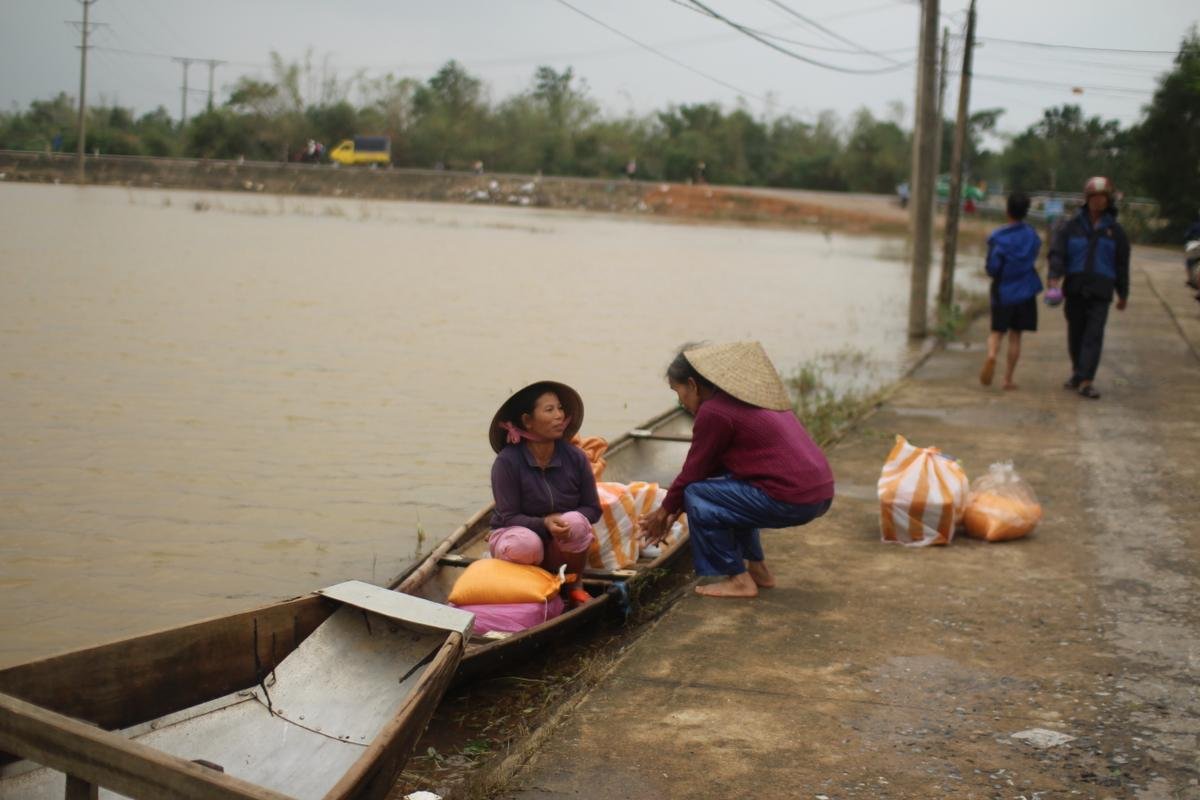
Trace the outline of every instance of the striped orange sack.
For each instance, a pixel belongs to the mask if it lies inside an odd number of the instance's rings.
[[[935,448],[917,448],[898,435],[881,473],[878,483],[878,494],[881,505],[880,527],[882,541],[918,547],[948,544],[952,541],[956,525],[962,519],[968,488],[968,479],[958,463]]]
[[[588,566],[594,569],[626,569],[634,565],[640,556],[640,541],[637,520],[660,506],[667,492],[656,483],[636,482],[628,484],[609,482],[597,482],[602,514],[601,518],[593,527],[595,538],[588,555]],[[681,515],[664,541],[663,546],[673,543],[687,532],[686,517]]]

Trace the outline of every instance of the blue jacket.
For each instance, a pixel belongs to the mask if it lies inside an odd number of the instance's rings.
[[[1006,306],[1021,303],[1037,296],[1043,288],[1042,282],[1036,270],[1036,260],[1040,249],[1041,241],[1035,230],[1025,222],[1016,222],[995,230],[988,238],[987,273],[993,279],[991,297],[993,306]]]
[[[1049,273],[1051,278],[1065,278],[1063,289],[1065,294],[1111,302],[1114,290],[1121,299],[1128,298],[1130,249],[1128,240],[1113,211],[1105,212],[1094,226],[1085,206],[1055,233],[1049,252]]]

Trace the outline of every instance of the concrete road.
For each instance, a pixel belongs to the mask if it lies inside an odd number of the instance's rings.
[[[780,585],[747,602],[687,597],[638,640],[518,776],[510,798],[817,798],[1200,798],[1200,526],[1195,522],[1200,482],[1200,306],[1182,286],[1182,267],[1170,254],[1138,254],[1129,309],[1111,313],[1098,386],[1104,398],[1092,402],[1060,387],[1068,372],[1063,315],[1042,306],[1041,332],[1028,337],[1014,393],[978,385],[985,320],[970,331],[969,344],[937,352],[877,414],[829,452],[838,480],[838,496],[830,515],[807,528],[768,533],[764,541]],[[1027,539],[994,545],[959,537],[947,548],[908,549],[880,543],[875,482],[896,433],[959,457],[971,478],[984,473],[991,462],[1011,459],[1037,491],[1046,511],[1043,524]],[[1062,744],[1040,748],[1013,735],[1038,728],[1074,737]]]

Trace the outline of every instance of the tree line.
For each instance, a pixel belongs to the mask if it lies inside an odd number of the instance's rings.
[[[129,109],[104,103],[89,109],[86,150],[114,154],[284,161],[296,158],[310,138],[330,146],[356,135],[385,135],[391,138],[393,164],[405,167],[468,169],[480,161],[491,171],[590,177],[623,177],[631,168],[638,179],[684,181],[701,178],[713,183],[888,193],[908,179],[912,140],[903,105],[896,102],[883,119],[864,108],[844,119],[829,110],[808,121],[789,116],[755,116],[744,105],[729,110],[714,103],[673,105],[645,115],[605,116],[573,70],[538,66],[526,90],[493,103],[482,80],[452,60],[426,80],[392,76],[341,80],[335,75],[314,73],[311,57],[290,63],[273,53],[270,79],[240,78],[222,105],[200,112],[180,126],[163,107],[138,117]],[[1004,109],[983,109],[971,115],[964,158],[969,181],[1029,191],[1078,191],[1089,174],[1109,174],[1126,195],[1149,196],[1159,203],[1170,236],[1194,218],[1200,205],[1196,167],[1200,159],[1200,38],[1194,28],[1184,39],[1172,69],[1160,78],[1158,88],[1138,124],[1124,128],[1116,121],[1086,116],[1076,104],[1045,109],[1042,118],[995,150],[985,147]],[[32,102],[28,109],[0,113],[0,149],[75,151],[75,101],[66,94]],[[944,120],[941,169],[947,168],[953,135],[953,121]]]

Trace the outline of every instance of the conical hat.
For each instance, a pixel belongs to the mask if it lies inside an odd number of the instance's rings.
[[[555,392],[558,396],[570,421],[564,432],[563,440],[567,442],[581,429],[584,413],[583,403],[579,393],[565,384],[553,381],[543,380],[532,383],[515,392],[502,404],[493,417],[488,430],[489,442],[494,452],[499,453],[506,443],[506,432],[499,426],[504,422],[511,422],[520,427],[521,422],[516,411],[512,405],[517,395],[534,385],[544,385],[547,390]]]
[[[777,371],[760,343],[756,341],[748,341],[699,347],[684,351],[685,358],[702,376],[730,395],[751,405],[773,410],[791,410],[793,405]]]

